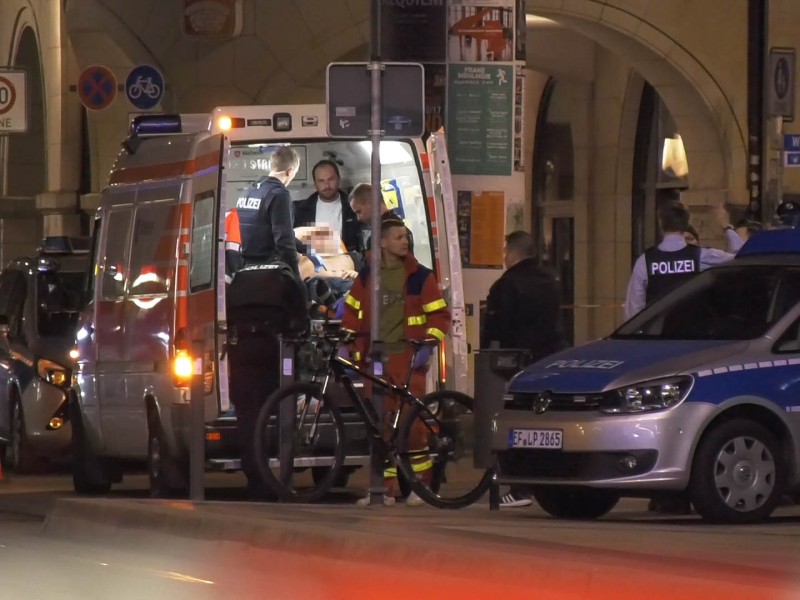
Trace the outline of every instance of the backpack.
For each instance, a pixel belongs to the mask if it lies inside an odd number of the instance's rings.
[[[295,276],[291,268],[283,262],[274,261],[270,263],[248,265],[236,273],[232,283],[227,288],[227,319],[229,328],[233,328],[240,334],[252,333],[257,334],[296,335],[306,331],[309,323],[305,289]]]

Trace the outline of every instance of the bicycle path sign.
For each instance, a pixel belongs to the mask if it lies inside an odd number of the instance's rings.
[[[140,110],[148,110],[154,108],[163,98],[165,86],[164,78],[160,71],[153,66],[144,64],[137,66],[130,71],[125,83],[125,93],[128,100],[134,107]]]
[[[92,65],[83,70],[79,77],[78,82],[77,89],[80,101],[87,109],[94,110],[100,110],[104,109],[110,105],[116,97],[117,89],[117,83],[116,78],[112,72],[106,67],[98,65]]]
[[[27,132],[26,95],[26,72],[17,70],[0,70],[0,135],[11,133],[23,133]]]

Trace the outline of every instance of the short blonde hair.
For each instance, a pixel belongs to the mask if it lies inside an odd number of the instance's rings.
[[[291,168],[297,168],[300,162],[300,158],[297,152],[290,146],[282,146],[273,152],[270,157],[270,170],[273,172],[284,172]]]
[[[370,183],[358,183],[351,192],[349,198],[349,202],[360,204],[370,202],[372,193],[372,187]]]

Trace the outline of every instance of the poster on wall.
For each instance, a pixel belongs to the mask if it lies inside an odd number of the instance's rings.
[[[513,37],[516,26],[514,19],[514,0],[450,0],[448,8],[448,58],[450,62],[509,62],[514,60],[515,52]]]
[[[452,173],[478,175],[510,175],[512,168],[514,113],[514,67],[509,65],[466,64],[449,66],[447,128]]]
[[[524,62],[526,59],[526,35],[527,29],[525,0],[516,0],[515,15],[515,25],[516,27],[514,40],[515,42],[515,60]]]
[[[383,0],[381,7],[381,51],[383,59],[397,61],[446,61],[446,30],[447,22],[445,0],[429,0],[425,2],[415,2],[399,0]]]
[[[457,219],[462,261],[462,265],[467,268],[503,268],[504,222],[505,217],[504,192],[500,191],[477,192],[465,191],[457,191]]]

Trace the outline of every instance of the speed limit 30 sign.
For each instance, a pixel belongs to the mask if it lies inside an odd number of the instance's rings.
[[[0,135],[8,133],[23,133],[27,131],[26,72],[0,69]]]

